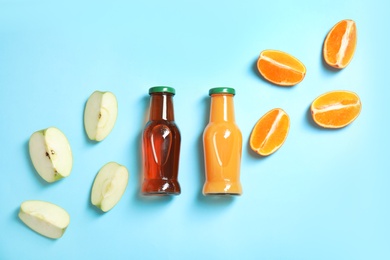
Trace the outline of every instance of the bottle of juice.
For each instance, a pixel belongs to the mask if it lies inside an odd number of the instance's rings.
[[[242,187],[240,181],[240,169],[242,150],[242,134],[235,122],[234,107],[233,97],[236,91],[232,88],[213,88],[208,91],[211,98],[211,102],[209,123],[204,131],[203,138],[205,169],[205,183],[203,189],[203,195],[242,195]]]
[[[141,188],[141,193],[145,195],[178,195],[181,191],[178,179],[178,171],[180,148],[181,138],[179,130],[175,123],[174,118],[173,97],[175,94],[175,89],[170,87],[158,86],[149,89],[150,99],[150,111],[149,120],[144,128],[142,140],[143,166],[143,182]]]

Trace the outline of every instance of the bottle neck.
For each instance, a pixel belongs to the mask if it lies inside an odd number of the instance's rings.
[[[233,95],[231,94],[212,94],[211,96],[210,117],[210,122],[235,122],[234,108]]]
[[[151,94],[150,103],[150,120],[163,120],[174,121],[174,116],[173,99],[173,95],[168,93],[153,93]]]

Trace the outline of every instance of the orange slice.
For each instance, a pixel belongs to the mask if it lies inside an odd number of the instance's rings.
[[[284,110],[279,108],[275,108],[268,112],[258,120],[252,131],[250,138],[250,145],[252,150],[261,155],[265,156],[269,155],[273,153],[281,147],[285,140],[289,131],[290,121],[289,117]]]
[[[354,21],[346,19],[348,20],[342,20],[335,25],[328,33],[323,46],[323,56],[325,61],[329,66],[340,69],[345,68],[351,61],[355,51],[357,40],[357,36],[356,25]]]
[[[302,62],[301,63],[298,59],[287,53],[275,50],[265,50],[261,52],[257,62],[257,67],[260,74],[267,80],[275,84],[283,86],[292,86],[297,84],[303,80],[306,73],[306,69]]]
[[[357,94],[349,91],[332,91],[321,95],[314,100],[311,105],[311,111],[313,120],[320,126],[327,128],[341,128],[349,124],[357,118],[360,113],[361,109],[361,103],[360,99]]]

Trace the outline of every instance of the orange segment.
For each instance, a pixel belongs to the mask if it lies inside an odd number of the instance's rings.
[[[306,69],[302,62],[301,63],[298,59],[287,53],[275,50],[265,50],[261,52],[257,62],[257,66],[258,70],[263,77],[267,80],[275,84],[283,86],[292,86],[297,84],[302,81],[306,73]]]
[[[318,125],[327,128],[340,128],[345,126],[349,124],[357,118],[361,110],[361,103],[360,99],[357,94],[349,91],[332,91],[321,95],[314,100],[311,105],[311,111],[313,119]]]
[[[323,48],[323,56],[325,61],[329,66],[340,69],[345,68],[351,61],[355,51],[357,39],[356,25],[354,21],[346,19],[339,22],[330,30],[325,40]]]
[[[271,154],[281,147],[287,137],[288,131],[289,131],[290,121],[289,117],[284,110],[279,108],[275,108],[268,112],[258,120],[252,131],[250,139],[250,143],[251,149],[261,155],[266,156]]]

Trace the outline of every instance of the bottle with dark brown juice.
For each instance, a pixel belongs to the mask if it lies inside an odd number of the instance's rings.
[[[143,181],[141,191],[143,195],[179,195],[181,191],[178,179],[178,171],[180,148],[181,138],[179,130],[175,123],[174,118],[173,97],[175,94],[175,89],[170,87],[158,86],[149,89],[150,99],[150,111],[149,120],[144,128],[142,140],[143,166]]]

